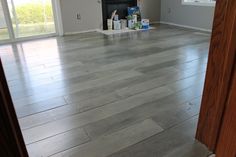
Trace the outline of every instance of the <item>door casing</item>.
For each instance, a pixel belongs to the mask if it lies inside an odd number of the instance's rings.
[[[28,155],[24,141],[19,124],[15,110],[10,94],[10,93],[5,76],[2,64],[0,58],[0,147],[0,156],[3,157],[28,157]]]
[[[212,35],[207,69],[205,84],[198,125],[196,137],[199,141],[206,145],[211,151],[216,152],[217,145],[219,145],[219,137],[220,137],[224,119],[227,114],[226,112],[228,97],[230,92],[231,86],[231,81],[233,77],[235,61],[236,61],[236,0],[217,0],[216,5],[214,18]]]

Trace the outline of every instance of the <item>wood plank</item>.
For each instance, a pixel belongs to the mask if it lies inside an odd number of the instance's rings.
[[[160,134],[158,134],[135,145],[126,148],[120,151],[109,156],[107,157],[128,157],[132,156],[137,157],[158,157],[156,156],[165,157],[175,157],[179,155],[182,157],[207,157],[210,153],[205,146],[196,141],[195,142],[194,135],[196,130],[197,120],[197,116],[194,117],[186,121],[166,130]]]
[[[85,84],[84,82],[75,84],[70,86],[70,90],[66,90],[63,88],[55,89],[48,91],[40,91],[41,95],[37,94],[27,97],[24,97],[20,99],[14,101],[14,103],[17,107],[26,105],[27,104],[37,103],[38,102],[52,98],[63,96],[69,93],[72,93],[77,91],[81,91],[87,89],[96,87],[104,85],[121,80],[127,79],[133,77],[140,75],[142,75],[141,73],[134,71],[125,71],[123,72],[117,73],[113,75],[111,75],[107,77],[95,80],[87,81]]]
[[[66,151],[53,156],[54,157],[63,157],[67,156],[76,157],[78,156],[83,157],[97,157],[98,155],[101,157],[105,157],[121,150],[125,148],[141,141],[163,131],[163,129],[154,122],[149,119],[119,131],[107,136],[103,136],[96,140],[81,146],[76,147],[72,149]]]
[[[52,137],[35,143],[28,145],[27,148],[29,151],[29,156],[31,157],[35,157],[50,156],[55,154],[80,145],[86,143],[90,141],[90,138],[89,138],[84,130],[79,128],[80,129],[74,129],[68,132]]]
[[[132,86],[128,85],[128,89],[136,89],[131,92],[130,90],[129,93],[123,94],[119,92],[120,90],[116,91],[115,88],[108,87],[109,89],[115,89],[111,93],[101,93],[101,96],[98,96],[94,98],[90,98],[86,100],[82,101],[82,99],[76,103],[73,103],[69,105],[47,111],[29,116],[19,119],[20,124],[22,129],[24,130],[32,127],[41,125],[55,120],[60,118],[61,119],[66,117],[72,115],[80,113],[94,109],[112,103],[126,99],[131,96],[133,96],[137,94],[140,94],[136,96],[138,96],[144,92],[147,92],[146,86],[150,87],[149,90],[153,90],[154,89],[163,86],[167,82],[163,81],[165,80],[169,80],[165,78],[164,80],[162,79],[161,80],[157,79],[159,82],[155,81],[155,80],[151,80],[151,84],[153,84],[153,81],[155,82],[155,85],[149,86],[150,81],[148,81],[141,84],[144,86],[140,86],[140,84],[136,84]],[[199,87],[202,87],[200,83],[204,80],[203,74],[199,74],[199,75],[194,76],[171,83],[172,82],[168,82],[170,84],[166,85],[173,90],[175,92],[190,88],[196,84],[196,80],[200,81],[198,83]],[[200,89],[197,86],[196,89]],[[172,78],[174,77],[170,77],[168,78]],[[126,87],[123,88],[126,89]]]
[[[186,89],[151,102],[146,103],[131,109],[104,119],[88,124],[84,127],[92,139],[95,139],[100,136],[109,134],[113,132],[129,126],[133,124],[138,121],[141,121],[145,119],[150,118],[154,119],[163,129],[167,129],[180,122],[190,118],[195,115],[199,112],[199,105],[190,105],[191,100],[196,98],[200,96],[202,91],[202,85],[196,85],[190,87]]]
[[[141,93],[140,95],[136,95],[127,99],[115,102],[111,104],[85,112],[78,114],[62,119],[57,120],[40,126],[34,127],[30,129],[24,130],[23,133],[24,138],[27,144],[33,143],[44,139],[70,130],[79,127],[81,127],[90,123],[106,118],[111,116],[128,110],[141,105],[147,102],[149,102],[165,96],[173,92],[167,88],[161,87],[156,89],[149,91],[145,93]]]
[[[45,111],[60,107],[66,105],[68,105],[64,98],[65,97],[59,97],[55,98],[49,99],[48,100],[33,104],[21,106],[22,107],[16,107],[16,110],[18,118],[22,118],[27,116],[32,115],[36,113],[45,112]]]

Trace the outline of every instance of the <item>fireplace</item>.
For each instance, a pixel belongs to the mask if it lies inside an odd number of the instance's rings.
[[[119,15],[119,19],[123,19],[126,18],[126,17],[128,13],[127,9],[128,7],[137,6],[137,0],[102,0],[102,5],[103,21],[103,29],[106,30],[107,30],[107,19],[112,18],[110,17],[113,11],[116,10],[117,10],[117,14]]]

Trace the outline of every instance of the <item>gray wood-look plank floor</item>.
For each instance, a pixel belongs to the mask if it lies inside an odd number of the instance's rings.
[[[143,32],[135,32],[111,36],[107,36],[94,32],[62,37],[51,38],[0,46],[0,52],[8,82],[27,148],[31,157],[46,157],[51,156],[60,157],[64,156],[83,157],[206,157],[210,152],[194,139],[205,75],[208,53],[210,35],[206,33],[164,25],[158,25],[157,29]]]

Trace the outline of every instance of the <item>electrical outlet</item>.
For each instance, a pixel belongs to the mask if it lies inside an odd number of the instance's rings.
[[[77,20],[81,20],[81,16],[80,13],[77,13],[76,16]]]

